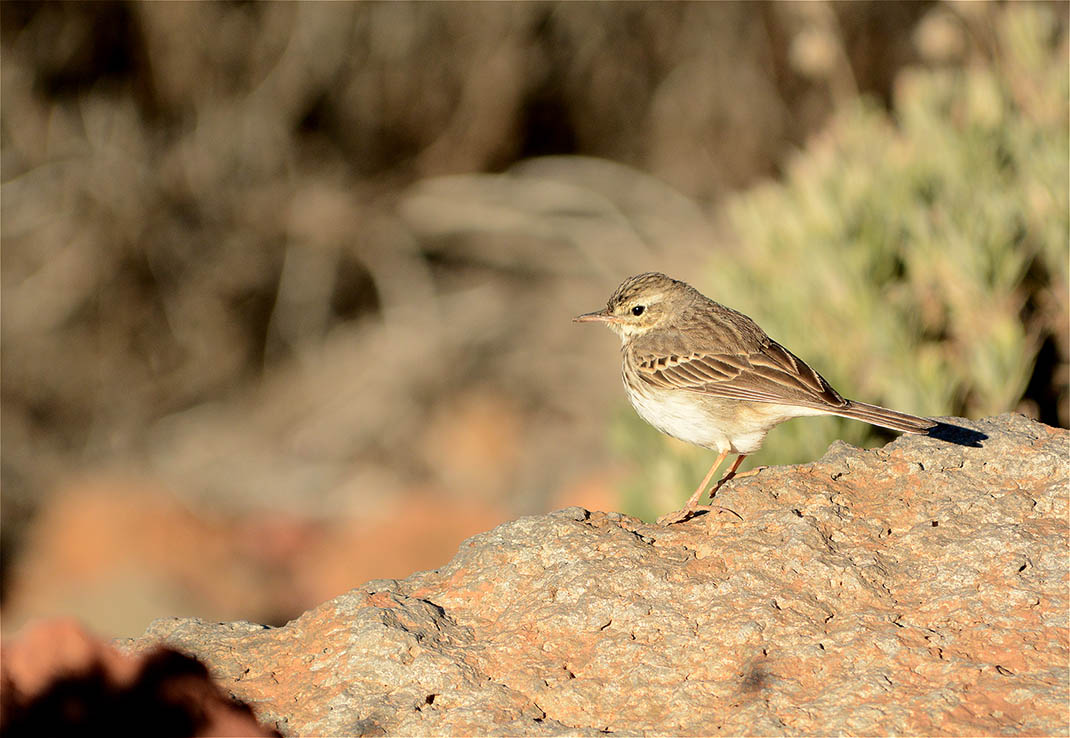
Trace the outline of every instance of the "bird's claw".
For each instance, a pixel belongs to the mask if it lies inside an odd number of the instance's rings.
[[[690,505],[678,510],[664,515],[658,518],[656,522],[658,525],[666,527],[676,523],[684,521],[701,512],[721,511],[730,513],[738,518],[742,521],[743,517],[733,510],[721,506],[713,505]]]

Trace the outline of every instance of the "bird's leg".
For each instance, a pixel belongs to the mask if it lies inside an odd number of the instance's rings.
[[[754,468],[745,472],[732,475],[730,479],[739,479],[755,475],[769,467],[762,465]],[[725,481],[730,481],[727,478]]]
[[[736,474],[737,470],[747,455],[741,453],[736,459],[727,473],[717,483],[710,492],[710,498],[713,499],[719,489],[726,483],[732,479],[753,475],[759,471],[764,467],[760,467],[741,474]]]
[[[658,518],[657,523],[665,526],[685,520],[695,513],[701,511],[711,511],[717,509],[726,511],[740,517],[737,512],[717,506],[697,504],[714,474],[727,456],[730,451],[726,450],[721,452],[694,493],[682,509],[665,515]]]
[[[723,450],[719,455],[698,487],[685,505],[685,509],[693,509],[703,494],[712,477],[729,453],[729,450]],[[738,465],[738,462],[733,468]]]

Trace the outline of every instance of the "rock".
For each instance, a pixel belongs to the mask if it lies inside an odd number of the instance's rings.
[[[91,635],[73,620],[57,619],[36,622],[13,640],[5,642],[0,677],[3,687],[0,703],[0,733],[6,738],[46,736],[141,735],[208,736],[275,736],[279,734],[256,723],[247,707],[231,700],[209,676],[204,666],[194,659],[168,648],[155,648],[136,658],[120,653],[110,645]]]
[[[127,648],[135,651],[164,644],[201,658],[223,686],[285,735],[592,735],[603,732],[631,734],[1066,734],[1068,725],[1067,531],[1069,434],[1013,414],[980,421],[953,421],[979,433],[945,435],[946,440],[908,435],[876,451],[835,444],[818,463],[769,469],[724,486],[716,501],[739,514],[707,514],[664,529],[623,515],[572,508],[510,522],[466,541],[448,565],[401,580],[378,580],[333,599],[280,628],[174,619],[156,622]]]

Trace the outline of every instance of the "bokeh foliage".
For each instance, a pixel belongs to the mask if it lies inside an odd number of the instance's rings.
[[[895,72],[912,59],[911,32],[928,7],[919,3],[147,3],[122,0],[108,3],[0,3],[0,363],[2,402],[0,599],[8,625],[18,624],[19,592],[75,591],[61,576],[37,577],[25,565],[53,539],[83,559],[111,530],[83,523],[72,533],[48,509],[77,509],[58,499],[87,476],[125,474],[160,481],[199,513],[256,517],[266,510],[338,524],[384,514],[384,503],[433,488],[448,512],[436,522],[445,537],[465,512],[447,500],[484,500],[481,514],[520,514],[569,503],[579,480],[606,466],[604,409],[620,397],[615,383],[600,382],[603,345],[567,320],[596,301],[610,271],[692,263],[696,245],[709,242],[702,205],[778,172],[787,152],[824,127],[837,95],[862,90],[888,100]],[[241,617],[272,622],[320,600],[294,601],[302,586],[267,571],[245,578]],[[127,624],[96,622],[104,632],[123,633],[154,585],[101,597]],[[426,543],[406,505],[396,506],[401,535],[391,538],[394,564]],[[287,561],[313,576],[330,570],[318,555],[286,556]],[[227,567],[183,560],[213,582]],[[152,568],[132,540],[115,552]],[[829,29],[836,29],[845,54],[827,54]],[[146,575],[170,592],[167,576],[158,568]]]
[[[1050,6],[1007,7],[982,28],[960,27],[979,46],[966,66],[905,69],[898,77],[891,113],[864,99],[852,100],[789,166],[782,180],[747,191],[729,202],[723,214],[735,235],[733,250],[718,250],[695,283],[703,292],[754,317],[768,332],[818,369],[843,395],[923,415],[979,417],[1020,409],[1051,423],[1067,425],[1068,165],[1068,94],[1067,38]],[[618,419],[614,432],[615,445],[643,470],[626,493],[632,512],[648,516],[668,498],[679,502],[700,478],[714,454],[664,438],[629,412]],[[890,436],[865,424],[837,418],[796,420],[778,427],[747,465],[797,463],[818,458],[834,438],[872,447]]]

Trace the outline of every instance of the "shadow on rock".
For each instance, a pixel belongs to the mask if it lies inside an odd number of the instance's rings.
[[[939,421],[937,425],[930,430],[927,436],[958,445],[976,448],[981,448],[981,442],[990,438],[987,434],[961,426]]]

